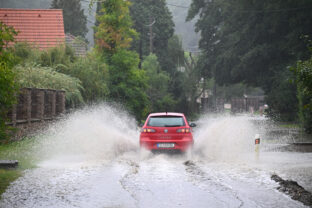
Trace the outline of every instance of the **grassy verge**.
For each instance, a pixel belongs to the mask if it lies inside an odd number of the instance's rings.
[[[1,200],[1,195],[5,192],[6,188],[10,185],[10,183],[14,181],[22,175],[22,171],[20,170],[8,170],[0,169],[0,198]]]
[[[24,140],[16,142],[14,142],[6,144],[0,144],[0,160],[17,160],[19,161],[19,165],[17,168],[13,169],[0,169],[0,198],[10,184],[10,183],[14,181],[21,176],[24,170],[29,169],[35,167],[35,164],[32,155],[31,151],[33,143],[34,143],[34,138],[25,138]]]

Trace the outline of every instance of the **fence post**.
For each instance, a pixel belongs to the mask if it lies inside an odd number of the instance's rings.
[[[52,92],[52,96],[51,96],[52,98],[51,103],[52,101],[51,106],[51,116],[52,118],[55,117],[56,113],[56,90],[52,90],[54,91],[50,91]]]
[[[31,123],[31,119],[32,115],[31,117],[32,103],[31,94],[31,90],[30,88],[26,88],[25,94],[26,96],[26,105],[27,119],[27,123],[29,124]]]
[[[38,119],[43,120],[44,116],[44,104],[45,106],[44,95],[45,93],[43,89],[41,89],[39,94],[38,103]]]
[[[17,117],[16,108],[17,108],[15,103],[12,108],[12,114],[11,121],[12,119],[12,124],[15,128],[16,124],[16,115]]]

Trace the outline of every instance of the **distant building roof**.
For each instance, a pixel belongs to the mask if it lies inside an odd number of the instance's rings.
[[[66,43],[73,48],[74,51],[76,56],[86,56],[87,52],[87,43],[80,39],[70,34],[66,34]]]
[[[33,45],[38,48],[43,49],[54,47],[65,43],[65,36],[64,29],[63,14],[62,10],[58,9],[6,9],[0,8],[0,21],[9,26],[13,26],[19,33],[16,37],[16,42],[26,42]]]

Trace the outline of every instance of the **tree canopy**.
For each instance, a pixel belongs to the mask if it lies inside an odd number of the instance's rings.
[[[133,39],[137,35],[136,31],[132,28],[132,20],[129,13],[130,2],[122,0],[107,0],[101,3],[101,9],[97,16],[98,24],[96,35],[97,49],[98,53],[107,64],[109,69],[109,86],[110,92],[109,96],[110,100],[124,104],[139,120],[145,116],[149,110],[149,102],[145,90],[147,87],[147,78],[144,71],[138,69],[139,61],[139,55],[133,51],[128,50]]]
[[[133,38],[137,35],[136,31],[132,27],[132,22],[131,18],[129,14],[129,8],[130,2],[121,0],[111,1],[113,0],[109,0],[102,2],[100,12],[97,17],[99,24],[96,30],[97,31],[95,35],[96,37],[97,49],[101,52],[106,55],[111,55],[115,53],[119,50],[129,48]]]
[[[230,2],[225,0],[213,0],[209,1],[201,0],[193,0],[188,16],[188,21],[198,15],[200,16],[196,24],[196,30],[201,32],[200,48],[204,51],[203,66],[203,75],[206,77],[214,77],[218,84],[222,85],[243,82],[249,85],[262,87],[267,95],[269,104],[275,107],[275,112],[287,111],[290,112],[297,112],[293,108],[296,103],[289,103],[296,99],[296,89],[288,80],[292,78],[287,67],[293,64],[299,59],[304,59],[308,57],[308,51],[302,38],[302,35],[312,35],[312,15],[311,10],[312,6],[312,2],[308,0],[301,0],[273,1],[267,0],[261,1],[235,0]],[[287,102],[274,103],[273,100],[280,101],[286,95],[291,95],[292,99]],[[289,117],[294,119],[297,116],[293,113]],[[283,109],[288,106],[287,110]]]
[[[88,31],[87,26],[87,18],[84,14],[84,10],[81,8],[81,4],[80,0],[53,0],[51,4],[51,8],[56,9],[63,9],[65,33],[69,33],[75,36],[82,36],[84,39]]]
[[[144,56],[147,56],[151,53],[155,53],[157,57],[162,69],[166,71],[172,70],[173,65],[170,65],[170,55],[168,52],[168,43],[169,39],[173,36],[174,32],[174,23],[172,19],[172,16],[166,4],[166,0],[131,0],[132,4],[130,8],[130,13],[134,23],[134,28],[140,35],[138,39],[133,42],[132,47],[136,52],[140,54],[140,58],[143,59]],[[150,50],[150,35],[152,35],[153,41],[152,39],[153,51],[151,52]],[[152,25],[152,33],[154,34],[150,34],[150,25]]]
[[[17,91],[17,86],[15,82],[15,75],[12,69],[13,63],[13,59],[12,54],[8,52],[8,48],[7,46],[9,43],[14,41],[14,36],[18,33],[11,27],[9,27],[1,22],[0,23],[0,140],[5,139],[7,135],[6,134],[6,129],[5,123],[7,116],[8,111],[12,105],[17,101],[15,95]]]

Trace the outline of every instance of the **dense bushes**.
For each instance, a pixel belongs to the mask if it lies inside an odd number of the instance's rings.
[[[71,63],[68,67],[64,67],[58,71],[63,73],[79,79],[83,88],[81,92],[83,98],[86,103],[92,103],[101,101],[106,100],[110,92],[108,86],[109,75],[108,68],[105,63],[101,62],[101,60],[93,51],[88,54],[88,56],[84,58],[78,58],[75,62]]]
[[[78,79],[64,74],[56,71],[54,68],[48,67],[44,67],[37,65],[32,64],[27,64],[23,66],[19,65],[14,68],[14,72],[17,74],[16,79],[21,87],[27,87],[38,88],[49,89],[66,90],[66,100],[69,105],[74,106],[84,102],[81,94],[81,90],[83,89],[81,85],[81,81]]]
[[[23,87],[33,87],[44,88],[61,89],[66,91],[66,96],[67,106],[76,106],[85,103],[91,103],[105,100],[109,92],[107,85],[109,77],[105,63],[92,51],[85,57],[76,57],[73,50],[68,46],[64,46],[53,48],[43,51],[36,49],[25,43],[18,43],[11,50],[15,57],[16,62],[15,71],[19,72],[19,81]]]
[[[148,79],[149,86],[146,90],[147,93],[150,98],[151,106],[151,111],[155,112],[160,111],[173,111],[175,104],[176,106],[176,102],[173,98],[172,94],[168,92],[168,90],[170,79],[169,75],[161,69],[156,55],[152,54],[152,55],[147,56],[144,60],[142,64],[142,69],[146,70],[146,74]]]
[[[17,34],[12,27],[8,27],[0,22],[0,141],[6,139],[6,133],[7,129],[5,123],[8,111],[11,107],[16,101],[16,97],[15,95],[17,91],[17,86],[14,81],[15,75],[11,69],[13,64],[13,58],[12,54],[7,51],[7,46],[10,42],[14,41],[14,35]]]
[[[299,118],[305,131],[309,133],[312,133],[312,55],[309,60],[303,61],[298,61],[296,67],[293,67],[292,70],[296,76],[296,81],[298,90],[299,110]],[[312,48],[309,49],[312,51]]]

